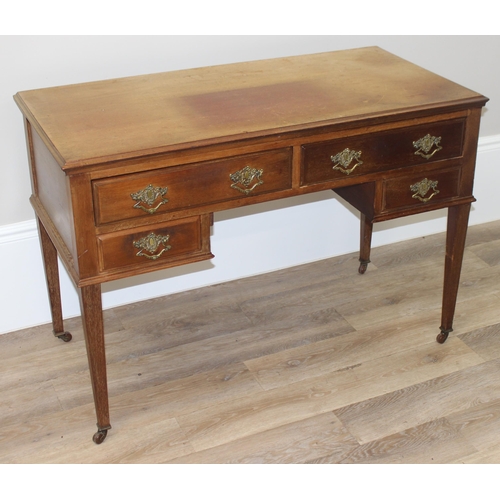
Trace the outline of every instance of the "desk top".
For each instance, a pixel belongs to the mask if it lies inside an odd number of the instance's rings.
[[[488,99],[376,47],[365,48],[193,69],[20,92],[13,98],[65,170],[91,164],[246,139],[277,135],[298,130],[313,129],[366,120],[384,121],[421,116],[431,112],[482,106]]]

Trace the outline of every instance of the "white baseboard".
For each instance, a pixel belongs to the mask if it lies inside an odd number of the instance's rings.
[[[108,283],[103,285],[103,307],[107,308],[267,272],[352,252],[358,249],[359,222],[356,214],[337,199],[332,192],[324,192],[217,213],[211,241],[215,259],[204,262]],[[0,275],[2,279],[0,290],[1,313],[0,318],[0,334],[50,322],[50,315],[36,225],[33,220],[0,227]],[[500,134],[480,139],[478,153],[474,194],[478,200],[473,206],[470,219],[471,226],[500,219],[500,205],[496,188],[500,183]],[[408,218],[376,224],[374,230],[373,247],[445,231],[446,212],[442,210]],[[61,266],[61,282],[64,317],[78,316],[80,312],[77,294],[65,271]]]

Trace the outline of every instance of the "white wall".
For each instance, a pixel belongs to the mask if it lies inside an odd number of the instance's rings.
[[[500,36],[388,36],[369,35],[365,36],[196,36],[110,37],[0,36],[0,62],[3,66],[0,86],[0,247],[1,304],[0,333],[50,321],[33,211],[28,202],[30,187],[21,115],[11,97],[16,91],[28,89],[185,68],[373,45],[377,45],[490,97],[483,117],[475,194],[478,199],[471,216],[471,224],[500,219],[494,187],[500,180],[496,167],[500,159],[500,91],[499,82]],[[354,251],[358,244],[358,220],[356,215],[336,199],[332,193],[325,192],[216,214],[211,247],[216,258],[211,261],[103,285],[104,306],[109,307],[151,297],[225,281]],[[421,217],[378,225],[374,237],[374,246],[444,230],[445,219],[443,211]],[[63,304],[65,316],[79,315],[76,292],[63,271]]]

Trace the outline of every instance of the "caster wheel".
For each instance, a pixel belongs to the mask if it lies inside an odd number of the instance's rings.
[[[441,331],[441,333],[439,333],[436,339],[437,342],[441,344],[443,344],[447,339],[449,335],[449,333],[453,330],[448,330],[450,331]]]
[[[367,268],[368,265],[370,261],[369,260],[367,261],[360,261],[360,265],[358,269],[358,273],[360,274],[364,274],[366,272]]]
[[[65,342],[68,342],[72,340],[72,334],[68,332],[64,332],[63,334],[57,336],[57,337]]]
[[[105,439],[107,435],[107,430],[98,430],[93,436],[93,442],[96,444],[101,444]]]

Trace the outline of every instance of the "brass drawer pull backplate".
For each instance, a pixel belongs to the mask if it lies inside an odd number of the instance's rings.
[[[229,176],[232,182],[231,187],[246,195],[250,194],[255,188],[263,184],[263,180],[261,178],[263,174],[263,169],[258,169],[245,166],[244,168],[234,173]]]
[[[421,181],[410,186],[411,191],[415,193],[411,198],[417,199],[425,203],[429,201],[435,195],[439,194],[439,190],[437,190],[438,181],[433,181],[426,178]],[[432,191],[428,197],[427,195],[431,189]]]
[[[157,211],[159,207],[168,202],[168,199],[163,197],[167,193],[168,187],[154,187],[151,183],[147,187],[135,193],[130,194],[132,199],[137,202],[133,207],[144,211],[149,214],[153,214]]]
[[[139,252],[135,255],[141,257],[141,256],[151,260],[155,260],[159,258],[163,253],[171,249],[171,246],[167,244],[169,239],[169,235],[155,235],[153,232],[148,235],[138,240],[133,242],[134,247],[138,248]],[[163,246],[160,251],[156,253],[161,246]]]
[[[356,151],[346,148],[341,152],[331,156],[331,160],[334,164],[333,169],[338,170],[347,175],[353,172],[357,167],[363,163],[360,159],[362,151]],[[353,160],[357,162],[355,165],[350,168],[349,167]]]
[[[440,146],[441,137],[437,137],[427,134],[427,135],[413,142],[413,146],[418,150],[413,154],[418,155],[426,159],[429,159],[436,153],[442,149],[442,146]]]

